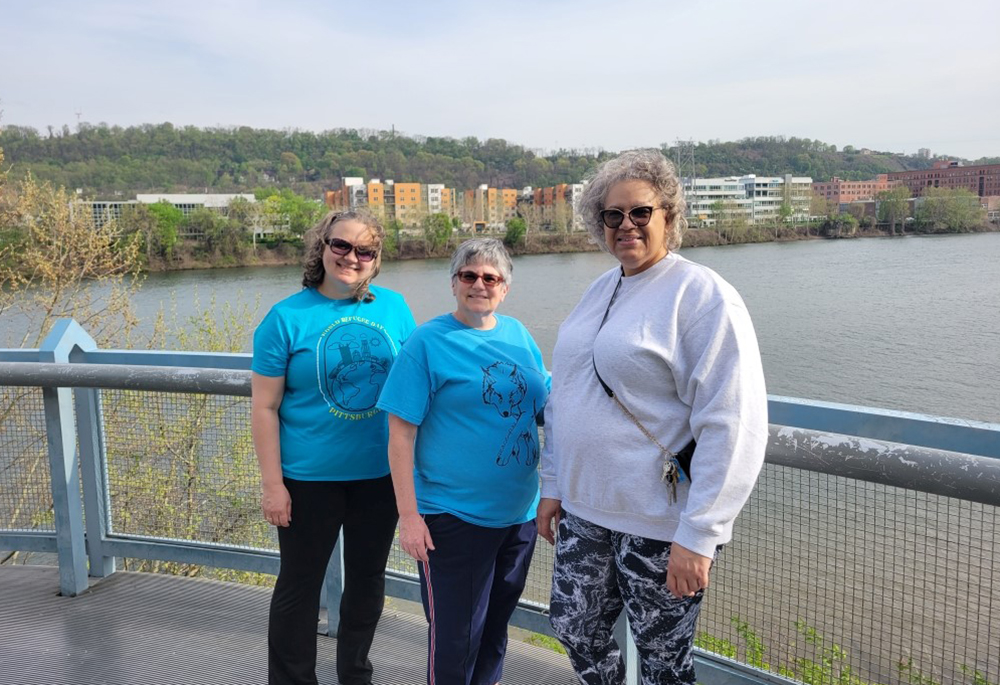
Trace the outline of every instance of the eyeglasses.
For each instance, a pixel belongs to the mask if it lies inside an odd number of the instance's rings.
[[[355,245],[345,240],[337,238],[325,238],[324,242],[336,256],[345,256],[353,250],[359,262],[370,262],[378,255],[378,248],[374,246],[365,246]]]
[[[648,224],[654,211],[665,208],[660,207],[646,206],[631,208],[627,214],[632,223],[637,227],[643,227]],[[608,209],[598,212],[605,226],[610,229],[616,229],[620,227],[625,219],[626,213],[618,209]]]
[[[481,274],[471,271],[464,270],[457,272],[456,277],[462,282],[471,285],[476,283],[477,280],[481,279],[487,288],[493,288],[505,282],[502,276],[487,273]]]

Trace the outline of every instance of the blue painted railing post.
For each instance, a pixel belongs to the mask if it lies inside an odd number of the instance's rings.
[[[115,555],[104,549],[104,542],[110,530],[110,496],[108,490],[108,477],[103,419],[100,401],[100,391],[93,388],[76,388],[74,395],[81,472],[82,476],[86,534],[90,576],[102,578],[115,573]],[[86,340],[75,340],[75,345],[69,356],[70,362],[75,362],[86,352],[97,349],[96,343],[88,335]]]
[[[625,678],[626,685],[639,685],[639,674],[638,655],[627,618],[623,610],[615,624],[614,633],[615,639],[621,650],[626,669]]]
[[[61,594],[65,596],[75,596],[88,588],[85,533],[77,462],[72,390],[68,388],[42,388],[46,427]],[[74,320],[59,320],[39,348],[39,362],[67,363],[75,340],[91,340]]]
[[[343,531],[341,531],[327,567],[323,595],[321,599],[321,605],[325,607],[327,612],[327,635],[335,638],[339,624],[339,611],[341,599],[343,592]]]

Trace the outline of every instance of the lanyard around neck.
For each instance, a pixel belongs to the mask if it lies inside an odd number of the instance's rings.
[[[614,302],[620,290],[623,280],[623,272],[620,272],[619,278],[603,316],[597,332],[599,334],[608,319],[610,309]],[[597,369],[596,364],[596,357],[592,349],[592,362],[594,370],[598,380],[609,398],[615,398],[614,392],[602,378]],[[596,333],[595,335],[595,344],[596,342]]]

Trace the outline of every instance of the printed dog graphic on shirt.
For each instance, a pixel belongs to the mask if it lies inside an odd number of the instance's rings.
[[[527,384],[522,372],[515,364],[499,361],[482,368],[484,374],[482,397],[485,404],[493,406],[502,418],[511,419],[511,424],[497,454],[496,463],[500,466],[507,466],[512,458],[516,463],[531,467],[538,459],[538,448],[536,439],[532,434],[530,428],[536,414],[534,407],[528,408],[524,407],[527,390]],[[526,415],[529,419],[528,425],[524,427],[522,420]]]
[[[515,364],[498,361],[489,366],[482,369],[484,373],[483,382],[483,399],[484,403],[494,406],[500,415],[505,418],[513,416],[519,419],[523,412],[521,405],[527,392],[527,385],[524,377]]]

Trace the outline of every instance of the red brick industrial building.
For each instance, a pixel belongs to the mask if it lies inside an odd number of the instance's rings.
[[[829,182],[817,182],[812,184],[813,192],[830,202],[839,204],[859,201],[874,200],[878,194],[889,189],[895,185],[889,181],[888,174],[879,174],[873,179],[858,181],[846,181],[834,176]]]
[[[1000,165],[960,166],[958,162],[938,161],[929,169],[888,173],[890,183],[908,186],[913,197],[921,196],[927,187],[954,189],[965,189],[980,197],[1000,196]]]

